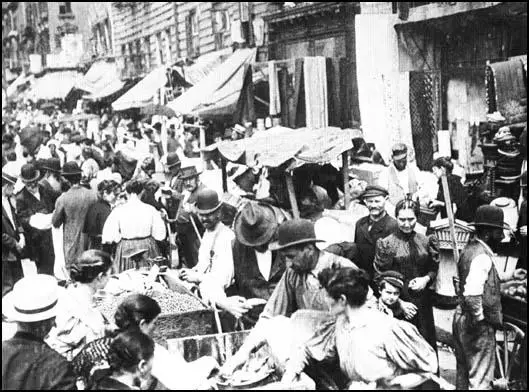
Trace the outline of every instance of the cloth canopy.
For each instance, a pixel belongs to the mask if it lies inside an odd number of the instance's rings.
[[[256,49],[240,49],[235,52],[224,62],[218,66],[196,85],[167,105],[178,113],[183,114],[191,114],[199,116],[209,110],[215,108],[232,108],[238,101],[246,73],[255,59],[256,53]]]
[[[166,66],[160,66],[152,71],[143,79],[126,93],[114,102],[112,104],[112,108],[117,111],[124,110],[131,108],[138,108],[153,103],[153,97],[159,89],[165,86],[167,82],[166,70]]]
[[[26,98],[36,101],[41,100],[64,99],[75,85],[80,81],[83,76],[79,71],[59,71],[57,72],[52,72],[46,73],[43,77],[35,79],[35,82],[30,89],[26,96]]]
[[[291,168],[303,165],[305,163],[326,163],[331,161],[344,151],[350,150],[353,146],[351,138],[353,130],[346,130],[334,127],[329,127],[313,130],[304,128],[294,129],[278,126],[265,131],[258,132],[251,137],[231,142],[227,141],[218,143],[217,148],[224,158],[233,162],[243,159],[247,166],[254,166],[258,164],[271,167],[277,167],[292,159]]]
[[[92,94],[106,87],[110,83],[116,80],[119,80],[120,75],[116,63],[112,61],[101,60],[94,63],[88,71],[75,87],[78,89],[85,91]]]

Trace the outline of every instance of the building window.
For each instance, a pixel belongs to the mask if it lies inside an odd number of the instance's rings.
[[[72,12],[71,6],[71,2],[59,2],[59,13],[60,15],[71,14]]]
[[[163,36],[164,40],[164,48],[166,61],[169,65],[171,62],[171,47],[170,36],[171,38],[170,30],[168,29],[164,32]]]
[[[198,19],[197,14],[195,9],[189,12],[186,18],[186,39],[187,57],[197,57],[199,54],[199,32]]]
[[[212,24],[214,35],[215,45],[215,49],[218,50],[223,49],[225,45],[224,38],[226,32],[230,31],[230,21],[229,12],[226,10],[221,10],[217,11],[213,11],[212,16]]]
[[[151,65],[151,56],[150,39],[149,37],[145,37],[143,41],[143,51],[145,58],[145,63],[146,69],[150,69]]]

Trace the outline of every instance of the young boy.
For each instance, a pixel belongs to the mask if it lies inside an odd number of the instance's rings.
[[[379,276],[378,283],[380,296],[377,302],[377,309],[382,312],[392,317],[399,319],[405,319],[404,311],[402,309],[398,301],[404,284],[404,279],[403,275],[395,271],[386,271]]]

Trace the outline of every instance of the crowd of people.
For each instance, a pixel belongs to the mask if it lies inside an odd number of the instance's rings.
[[[196,153],[189,131],[176,139],[177,128],[168,125],[168,138],[164,146],[161,137],[162,123],[112,121],[105,111],[98,125],[102,139],[89,134],[80,122],[65,127],[55,111],[45,125],[32,121],[33,110],[19,109],[11,122],[2,124],[2,291],[4,320],[17,323],[16,335],[2,341],[2,389],[75,389],[81,387],[103,390],[170,388],[213,388],[209,378],[217,367],[225,375],[233,374],[264,341],[283,354],[283,382],[293,382],[304,371],[321,387],[435,387],[439,373],[436,330],[431,289],[439,270],[440,251],[437,236],[420,228],[421,204],[434,209],[444,218],[448,213],[442,185],[429,196],[421,191],[421,173],[409,161],[408,147],[399,143],[392,149],[392,162],[385,168],[377,183],[363,185],[351,208],[363,210],[354,227],[354,241],[347,240],[323,211],[341,203],[344,195],[332,180],[332,169],[322,182],[313,178],[298,197],[301,217],[296,219],[274,191],[278,188],[265,169],[235,166],[231,173],[229,194],[222,195],[201,182],[201,174],[196,165],[183,163]],[[488,388],[494,376],[495,330],[502,326],[499,280],[526,278],[526,253],[519,254],[519,268],[500,275],[491,259],[497,244],[504,240],[504,210],[492,205],[472,205],[449,156],[435,159],[432,170],[441,185],[446,176],[455,217],[474,224],[475,236],[464,249],[458,264],[460,303],[453,318],[458,388]],[[251,330],[241,349],[222,366],[207,356],[191,363],[154,342],[152,338],[160,308],[153,298],[135,293],[120,304],[113,320],[108,320],[94,307],[94,294],[105,288],[111,275],[148,266],[152,260],[162,260],[207,303],[232,315]],[[516,229],[525,253],[527,228],[522,213]],[[24,272],[23,259],[35,263],[37,274]],[[526,173],[522,174],[522,209],[526,208]],[[418,377],[412,380],[400,376],[412,373]]]

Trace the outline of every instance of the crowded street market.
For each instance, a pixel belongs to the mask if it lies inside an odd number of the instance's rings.
[[[2,390],[410,390],[527,390],[527,2],[384,3],[328,2],[109,2],[103,3],[2,2]]]

